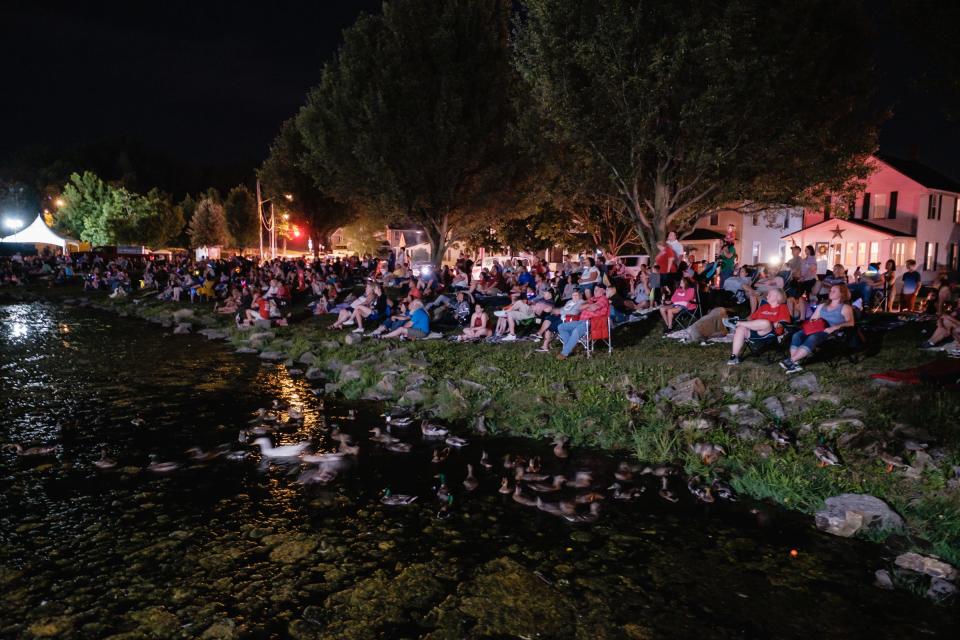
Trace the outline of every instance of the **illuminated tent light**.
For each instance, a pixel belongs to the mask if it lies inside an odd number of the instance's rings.
[[[0,238],[0,242],[5,243],[48,244],[59,246],[66,251],[67,239],[60,236],[53,232],[44,222],[42,214],[38,214],[35,220],[28,226],[15,233]],[[4,221],[4,226],[8,228],[9,218]]]
[[[23,225],[22,219],[14,217],[3,218],[3,228],[10,230],[15,230],[20,229]]]

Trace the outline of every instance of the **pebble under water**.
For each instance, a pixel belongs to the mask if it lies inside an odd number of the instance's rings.
[[[931,637],[956,631],[954,610],[938,608],[910,593],[873,588],[873,571],[890,563],[880,546],[820,534],[806,517],[750,501],[696,505],[678,480],[676,505],[659,498],[653,481],[635,503],[605,503],[597,522],[573,524],[499,494],[503,454],[542,455],[546,472],[572,474],[590,468],[598,480],[610,480],[617,461],[603,453],[575,450],[565,462],[553,457],[548,443],[460,434],[471,442],[439,464],[430,462],[435,444],[423,441],[414,427],[399,435],[414,446],[411,454],[391,453],[367,439],[370,427],[383,426],[382,407],[317,398],[305,380],[291,378],[282,366],[232,354],[228,346],[196,336],[173,336],[149,324],[89,310],[34,303],[0,306],[0,442],[58,446],[51,457],[21,457],[0,451],[0,637],[139,638],[690,638]],[[300,467],[263,462],[255,449],[237,438],[258,410],[276,399],[304,410],[304,425],[273,439],[283,445],[309,439],[317,451],[333,451],[330,429],[337,425],[361,445],[356,461],[326,486],[299,484]],[[191,462],[184,450],[194,446],[208,450],[220,445],[252,454],[243,461]],[[388,487],[392,493],[420,496],[411,506],[390,507],[378,501]],[[443,513],[433,488],[443,472],[454,497]],[[149,472],[151,456],[182,465],[168,475]],[[468,493],[462,485],[468,461],[476,467],[480,487]],[[118,465],[104,472],[94,465],[104,450]],[[495,464],[489,471],[477,464],[484,449]]]

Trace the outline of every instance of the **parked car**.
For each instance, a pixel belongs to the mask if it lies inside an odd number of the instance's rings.
[[[638,274],[642,265],[649,264],[650,260],[648,255],[620,255],[615,258],[624,268],[624,272],[632,278]]]

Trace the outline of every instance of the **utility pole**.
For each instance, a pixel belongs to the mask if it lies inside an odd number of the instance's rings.
[[[263,202],[261,199],[261,189],[260,180],[256,179],[256,196],[257,202],[258,224],[259,246],[259,261],[262,262],[263,258],[263,225],[262,208]]]

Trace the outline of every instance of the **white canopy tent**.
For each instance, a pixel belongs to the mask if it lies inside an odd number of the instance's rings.
[[[49,244],[59,246],[66,252],[69,241],[53,232],[44,222],[42,214],[38,214],[36,218],[30,225],[11,235],[0,238],[0,243]],[[70,244],[77,244],[73,242]]]

